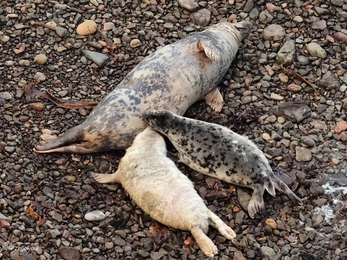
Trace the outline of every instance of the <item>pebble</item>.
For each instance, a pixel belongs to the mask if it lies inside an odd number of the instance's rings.
[[[302,89],[302,87],[296,84],[292,83],[293,84],[289,84],[287,87],[287,91],[288,90],[295,93],[300,92]]]
[[[10,37],[6,35],[2,35],[4,36],[0,36],[0,41],[4,43],[8,42],[10,39]]]
[[[46,80],[46,77],[44,73],[40,72],[36,72],[35,76],[34,74],[34,79],[38,82],[40,82]]]
[[[80,253],[78,249],[71,247],[67,247],[63,246],[58,249],[58,251],[59,255],[65,260],[79,260],[81,257]]]
[[[46,55],[44,54],[39,54],[35,56],[34,61],[35,62],[41,65],[45,64],[46,63],[48,59]]]
[[[198,5],[197,1],[193,0],[178,0],[178,3],[181,7],[193,12],[194,11],[198,9],[199,7],[199,3]]]
[[[39,102],[33,102],[29,104],[28,107],[29,110],[42,111],[45,109],[45,105],[43,103]]]
[[[130,46],[133,48],[135,48],[141,46],[141,41],[138,39],[132,39],[130,42]]]
[[[263,34],[263,38],[266,40],[275,41],[279,41],[283,39],[285,35],[285,31],[282,26],[275,24],[271,24],[264,29]]]
[[[317,30],[323,30],[327,28],[326,21],[324,20],[319,20],[312,23],[312,29]]]
[[[312,157],[311,151],[309,149],[302,147],[298,146],[297,145],[295,149],[296,155],[296,161],[301,162],[306,162],[311,161]]]
[[[334,38],[338,41],[340,41],[347,44],[347,34],[341,32],[337,32],[334,34]]]
[[[83,53],[85,57],[91,60],[96,64],[97,64],[99,68],[101,68],[105,66],[108,62],[109,60],[109,56],[105,54],[97,52],[87,50],[83,50]]]
[[[20,66],[24,66],[29,67],[30,65],[30,61],[28,60],[20,60],[19,63]]]
[[[53,21],[48,21],[50,22],[45,23],[45,27],[52,30],[56,30],[57,26],[57,24]]]
[[[108,31],[108,30],[112,30],[115,26],[113,22],[106,22],[105,24],[104,22],[104,26],[103,30]]]
[[[101,211],[95,210],[96,211],[91,211],[86,213],[84,217],[87,221],[101,221],[105,219],[106,218],[105,214]]]
[[[274,100],[280,101],[284,99],[284,97],[275,93],[271,93],[270,98]]]
[[[273,20],[273,16],[266,10],[264,11],[262,11],[259,15],[259,21],[264,24],[268,24],[269,23]]]
[[[283,64],[283,65],[287,66],[293,63],[294,59],[295,51],[295,42],[294,40],[290,40],[285,42],[277,54],[276,58],[276,62],[279,64]]]
[[[266,246],[262,246],[260,249],[262,253],[263,254],[270,259],[274,259],[273,258],[276,254],[274,250],[270,247]]]
[[[95,21],[93,20],[85,20],[85,21],[78,25],[76,29],[76,33],[79,35],[89,35],[94,34],[97,30],[97,25]]]
[[[205,9],[201,9],[191,14],[190,17],[193,23],[197,25],[203,26],[207,26],[210,22],[211,16],[211,11],[207,9],[203,8]]]
[[[55,30],[58,36],[63,38],[64,37],[68,35],[69,34],[68,30],[62,27],[58,26],[57,25]]]
[[[322,58],[326,58],[327,55],[325,50],[318,44],[314,42],[310,42],[306,47],[307,50],[311,56],[316,57]]]

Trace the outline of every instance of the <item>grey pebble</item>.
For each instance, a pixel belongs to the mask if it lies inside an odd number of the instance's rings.
[[[207,26],[209,24],[211,17],[211,12],[210,10],[203,8],[205,9],[201,9],[191,14],[190,17],[194,24],[202,26]]]
[[[277,54],[276,58],[276,62],[279,64],[288,65],[292,64],[294,60],[295,50],[295,42],[294,40],[290,40],[285,42]]]
[[[91,60],[96,64],[97,64],[99,68],[101,68],[105,66],[108,62],[109,60],[109,56],[105,54],[92,51],[87,50],[83,50],[84,56]]]
[[[285,35],[285,31],[281,25],[275,24],[271,24],[265,28],[263,32],[263,36],[265,40],[275,41],[279,41],[283,39]]]
[[[198,9],[199,7],[199,3],[198,5],[197,1],[193,0],[178,0],[178,3],[181,7],[186,9],[190,11],[194,11]]]
[[[64,37],[68,35],[69,34],[68,30],[62,27],[58,26],[57,26],[55,30],[58,36],[63,38]]]
[[[296,153],[296,161],[300,162],[304,162],[311,161],[312,157],[311,151],[308,149],[304,147],[297,146],[295,149]]]

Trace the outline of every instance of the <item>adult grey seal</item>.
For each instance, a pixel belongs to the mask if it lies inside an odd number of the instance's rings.
[[[217,248],[212,241],[206,234],[210,225],[218,229],[221,234],[234,242],[236,235],[234,231],[228,226],[216,215],[207,208],[202,199],[197,193],[191,181],[176,167],[175,163],[166,156],[166,145],[162,136],[149,127],[136,136],[131,147],[126,150],[126,154],[121,160],[117,171],[113,174],[92,174],[96,181],[103,183],[116,182],[121,183],[124,188],[135,202],[147,213],[154,219],[166,225],[183,230],[189,230],[194,237],[196,242],[204,254],[209,257],[213,257],[217,252]]]
[[[251,140],[232,131],[225,127],[219,125],[182,117],[168,111],[145,111],[143,115],[144,120],[157,131],[167,136],[178,151],[180,160],[195,171],[220,179],[233,184],[253,189],[253,193],[248,208],[248,213],[252,219],[256,213],[265,211],[263,196],[265,188],[272,196],[276,196],[275,188],[288,195],[291,200],[296,203],[302,205],[302,200],[292,192],[285,183],[276,177],[273,173],[268,161],[262,152]]]
[[[40,153],[60,152],[87,153],[128,148],[137,134],[146,128],[146,124],[141,119],[142,112],[147,109],[166,109],[181,115],[193,104],[201,98],[205,98],[207,103],[215,110],[220,111],[223,103],[222,97],[217,88],[218,83],[222,80],[237,52],[241,41],[250,33],[252,26],[250,22],[243,21],[238,23],[218,23],[201,32],[191,34],[185,38],[162,48],[154,52],[138,64],[123,80],[120,84],[99,103],[83,123],[70,129],[59,137],[37,144],[34,150]]]

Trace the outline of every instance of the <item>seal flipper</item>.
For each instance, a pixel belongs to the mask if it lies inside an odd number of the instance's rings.
[[[197,244],[201,250],[206,256],[211,257],[212,257],[219,252],[216,246],[212,241],[202,230],[202,229],[197,226],[193,226],[190,230]]]
[[[115,182],[119,183],[120,182],[117,177],[117,171],[116,173],[110,174],[104,174],[92,173],[91,175],[97,182],[102,183],[110,183]]]
[[[236,237],[236,233],[227,225],[216,215],[211,211],[209,211],[209,213],[210,225],[217,229],[224,237],[232,241],[233,242]]]
[[[217,88],[209,92],[205,97],[206,103],[213,109],[218,112],[220,112],[223,106],[223,98],[219,90]]]
[[[83,142],[85,135],[84,130],[82,125],[79,125],[72,128],[63,134],[57,137],[46,142],[37,144],[34,149],[35,152],[40,153],[62,152],[75,153],[87,153],[96,152],[95,147],[88,147],[88,142]]]
[[[213,61],[217,61],[222,59],[221,57],[221,53],[220,53],[215,50],[219,50],[218,46],[215,45],[212,41],[208,40],[199,40],[197,44],[197,49],[200,51],[205,53],[206,57]]]
[[[276,188],[281,191],[289,197],[292,201],[298,205],[303,205],[303,203],[301,199],[296,195],[293,192],[284,182],[275,176],[273,176],[273,182]]]
[[[251,218],[254,218],[255,214],[258,213],[264,213],[265,211],[265,206],[263,198],[264,190],[264,188],[263,184],[255,184],[253,190],[254,188],[253,194],[249,203],[248,208],[248,213]]]

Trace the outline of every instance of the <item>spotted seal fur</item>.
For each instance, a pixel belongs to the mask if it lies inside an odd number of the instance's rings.
[[[167,136],[178,151],[180,160],[191,168],[196,171],[225,181],[237,185],[247,187],[253,189],[253,193],[248,208],[248,213],[253,219],[256,213],[264,212],[265,208],[263,196],[265,188],[272,196],[276,196],[275,188],[288,195],[290,199],[297,204],[302,205],[302,200],[292,192],[285,183],[275,176],[270,166],[268,161],[262,152],[251,140],[232,131],[225,127],[219,125],[182,117],[168,111],[145,111],[143,115],[144,120],[157,131]]]
[[[130,146],[135,136],[147,127],[140,117],[143,111],[147,109],[165,109],[181,115],[193,104],[201,98],[205,98],[207,103],[215,110],[220,111],[222,107],[223,99],[217,87],[218,83],[222,80],[237,52],[241,41],[249,34],[252,26],[250,22],[243,21],[238,23],[231,23],[225,22],[214,25],[201,32],[190,34],[185,38],[162,48],[154,52],[142,61],[125,77],[121,83],[98,104],[83,123],[70,129],[59,137],[37,144],[34,150],[39,153],[63,152],[78,153],[87,153],[121,149],[125,149]]]
[[[228,226],[216,215],[207,208],[202,199],[197,193],[191,181],[176,167],[175,163],[166,156],[166,145],[162,136],[149,127],[136,136],[131,147],[126,150],[126,154],[121,160],[117,171],[113,174],[92,174],[96,181],[103,183],[116,182],[121,183],[124,188],[135,202],[147,213],[154,219],[166,225],[183,230],[189,230],[194,237],[196,242],[205,255],[212,258],[217,252],[217,248],[207,234],[209,224],[218,229],[221,234],[234,242],[236,235],[234,231]]]

